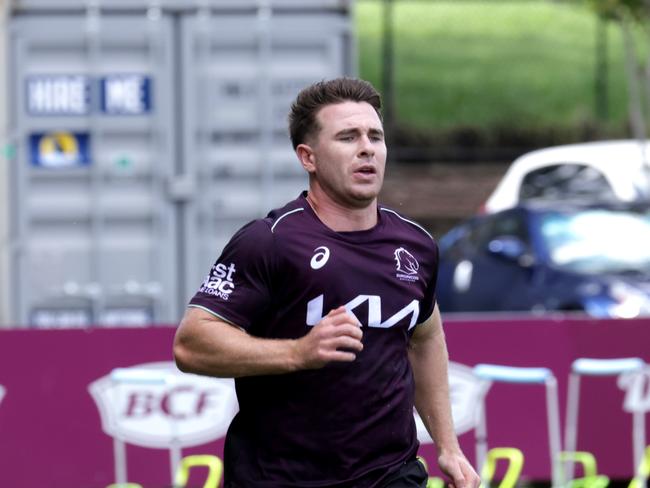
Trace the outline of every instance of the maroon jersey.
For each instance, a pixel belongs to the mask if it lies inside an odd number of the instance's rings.
[[[414,382],[407,354],[407,345],[416,325],[429,318],[433,311],[439,251],[431,236],[421,227],[387,208],[379,207],[377,226],[365,231],[334,232],[320,221],[303,196],[272,212],[264,219],[253,221],[236,233],[189,304],[203,309],[247,331],[251,335],[266,338],[298,338],[308,333],[329,311],[342,305],[358,319],[363,329],[364,348],[353,362],[333,362],[321,369],[286,374],[237,378],[236,386],[240,409],[228,430],[225,449],[225,478],[227,487],[371,487],[416,454],[418,446],[413,415]]]

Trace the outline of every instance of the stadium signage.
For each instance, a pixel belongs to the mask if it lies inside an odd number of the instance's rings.
[[[151,102],[150,89],[151,81],[149,77],[135,74],[127,75],[110,75],[101,79],[100,85],[101,101],[101,111],[106,114],[113,115],[138,115],[145,114],[151,111]]]
[[[43,133],[35,133],[30,135],[29,143],[30,145],[31,164],[36,167],[54,169],[70,168],[87,166],[91,163],[90,144],[90,135],[87,133],[58,131]]]
[[[93,79],[85,75],[53,74],[30,75],[26,80],[26,109],[28,114],[34,116],[84,116],[90,114],[96,106],[101,113],[108,115],[141,115],[151,113],[152,105],[151,87],[152,83],[151,77],[138,74],[110,74],[98,79],[98,102],[93,103]]]
[[[465,365],[449,361],[448,375],[452,408],[452,413],[454,424],[454,428],[457,435],[469,432],[477,426],[477,407],[481,404],[481,400],[486,394],[490,386],[488,382],[481,381],[475,377],[471,368]],[[415,415],[418,438],[422,444],[433,443],[421,419],[416,413]]]
[[[90,113],[90,83],[88,77],[81,75],[35,75],[27,78],[26,87],[27,112],[32,115],[84,115]]]
[[[221,379],[181,373],[171,361],[136,365],[126,369],[134,371],[160,371],[166,381],[157,382],[135,381],[131,382],[117,381],[109,374],[98,379],[89,385],[88,389],[96,404],[100,413],[103,431],[112,437],[121,439],[128,443],[145,447],[163,448],[175,443],[183,447],[200,445],[223,437],[238,407],[232,379]]]
[[[37,308],[32,311],[30,315],[30,321],[35,327],[44,329],[49,328],[79,328],[88,327],[92,323],[91,316],[91,311],[87,309],[55,309]]]

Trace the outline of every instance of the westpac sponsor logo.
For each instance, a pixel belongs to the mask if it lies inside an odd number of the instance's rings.
[[[409,329],[416,325],[419,314],[419,301],[413,300],[386,320],[382,320],[381,303],[381,297],[377,295],[358,295],[344,305],[347,312],[354,317],[361,326],[380,328],[388,328],[394,326],[402,320],[410,315]],[[322,294],[317,297],[309,301],[307,305],[306,324],[309,326],[314,326],[320,322],[324,316],[324,295]],[[368,319],[367,324],[362,324],[354,312],[354,310],[367,304],[367,315]]]
[[[182,373],[175,366],[173,362],[155,362],[120,369],[121,376],[106,375],[91,383],[88,388],[99,410],[103,431],[110,436],[132,444],[147,447],[164,448],[175,442],[183,447],[203,444],[223,437],[238,408],[233,379],[220,379]]]
[[[641,413],[650,412],[650,366],[646,368],[621,374],[618,379],[618,387],[626,391],[623,407],[623,411]]]
[[[419,279],[418,276],[419,264],[415,257],[408,251],[405,248],[401,247],[394,250],[394,257],[396,264],[397,278],[403,281],[415,282]]]
[[[490,385],[488,382],[484,382],[475,377],[470,367],[462,364],[449,361],[449,366],[448,373],[454,428],[457,435],[470,431],[476,427],[478,418],[477,411],[481,398],[486,395]],[[415,412],[416,425],[418,438],[421,443],[433,443],[419,415]]]
[[[220,263],[213,265],[211,271],[204,281],[199,291],[205,293],[216,296],[224,300],[228,300],[235,287],[233,278],[236,271],[234,263],[227,265]]]

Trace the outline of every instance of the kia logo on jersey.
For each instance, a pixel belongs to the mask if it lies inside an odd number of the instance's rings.
[[[224,437],[230,423],[238,409],[233,380],[214,378],[182,373],[175,366],[173,362],[158,362],[135,365],[129,368],[120,368],[128,373],[119,378],[111,374],[101,377],[87,387],[99,410],[103,431],[110,436],[122,439],[128,443],[145,447],[160,448],[168,447],[173,440],[183,447],[199,445]],[[151,381],[152,373],[160,372],[161,381]],[[149,376],[139,374],[143,372]]]
[[[409,330],[416,325],[419,314],[419,301],[413,300],[388,318],[383,321],[382,314],[382,300],[380,296],[376,295],[358,295],[344,305],[346,312],[352,316],[358,323],[361,326],[377,328],[389,328],[394,326],[405,318],[410,317]],[[316,326],[324,317],[324,295],[322,294],[308,301],[305,321],[308,326]],[[354,311],[358,307],[366,307],[367,315],[367,321],[365,324],[360,322]]]

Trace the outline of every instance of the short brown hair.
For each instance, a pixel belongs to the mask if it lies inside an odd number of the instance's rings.
[[[358,102],[367,102],[374,108],[381,120],[381,97],[378,92],[369,82],[354,78],[342,77],[326,81],[321,81],[313,84],[301,90],[292,104],[289,116],[289,127],[290,137],[294,150],[300,144],[304,143],[306,138],[319,130],[316,115],[319,110],[325,106],[349,101]]]

